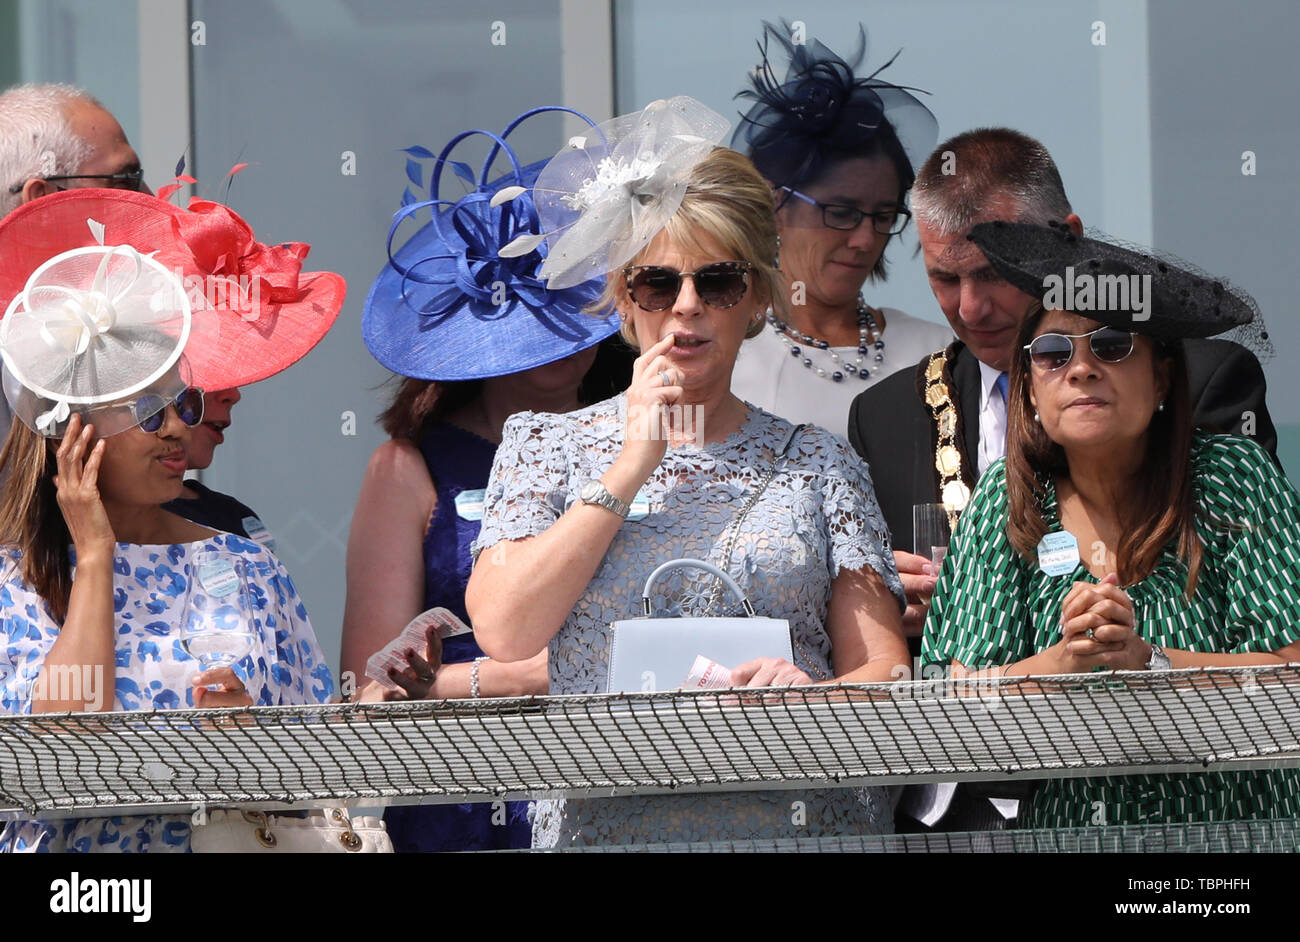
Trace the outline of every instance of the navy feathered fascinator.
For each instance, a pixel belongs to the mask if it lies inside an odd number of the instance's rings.
[[[903,191],[910,188],[915,171],[938,143],[938,123],[929,109],[913,94],[922,90],[894,84],[878,77],[896,60],[897,54],[868,75],[861,75],[867,54],[867,33],[860,25],[858,47],[851,61],[840,57],[817,40],[804,44],[793,43],[791,26],[783,21],[781,29],[765,21],[763,37],[759,44],[762,62],[751,74],[751,87],[738,93],[736,98],[755,102],[743,116],[730,145],[748,155],[762,174],[775,185],[796,188],[815,181],[837,161],[882,154],[894,161]],[[784,78],[778,78],[768,50],[774,40],[789,62]]]
[[[594,279],[564,290],[548,290],[536,273],[547,256],[545,244],[516,257],[500,257],[500,248],[540,229],[531,189],[546,160],[523,166],[505,140],[524,120],[542,112],[563,111],[591,120],[567,108],[547,107],[529,111],[510,123],[500,135],[476,129],[455,136],[438,155],[422,147],[407,148],[407,177],[415,187],[421,188],[425,160],[433,159],[427,199],[420,200],[408,185],[390,227],[387,245],[389,260],[372,286],[365,303],[362,325],[365,346],[382,365],[402,376],[447,382],[508,375],[559,360],[597,344],[618,330],[618,316],[612,311],[600,316],[583,312],[601,293],[604,281]],[[479,134],[495,142],[477,177],[468,165],[448,159],[458,144]],[[473,191],[455,201],[440,199],[440,186],[447,167],[473,187]],[[431,213],[431,220],[394,251],[393,240],[402,222],[423,211]],[[489,173],[499,153],[507,157],[511,170],[488,183]]]

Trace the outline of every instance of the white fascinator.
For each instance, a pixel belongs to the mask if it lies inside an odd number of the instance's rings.
[[[5,395],[16,415],[40,435],[59,438],[73,413],[84,414],[102,436],[115,434],[139,420],[138,410],[107,408],[133,394],[156,393],[162,407],[186,386],[181,355],[192,331],[191,304],[179,275],[128,245],[98,245],[65,251],[46,261],[31,275],[24,290],[13,299],[0,322],[0,354],[3,358]],[[88,219],[89,228],[102,240],[104,227]]]
[[[647,245],[677,211],[685,194],[689,171],[726,137],[731,122],[690,96],[654,101],[642,111],[604,121],[586,135],[574,137],[542,170],[532,191],[540,222],[540,234],[522,236],[499,250],[504,258],[529,253],[546,240],[548,253],[538,273],[550,290],[570,288],[621,267]]]

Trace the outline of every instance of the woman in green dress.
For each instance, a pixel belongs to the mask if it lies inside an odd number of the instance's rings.
[[[953,537],[925,628],[923,660],[952,670],[954,676],[994,668],[1003,676],[1076,673],[1104,669],[1132,670],[1280,664],[1300,660],[1300,502],[1294,488],[1263,448],[1248,438],[1193,430],[1181,338],[1212,336],[1234,327],[1251,335],[1258,350],[1268,343],[1252,299],[1181,264],[1048,227],[986,222],[969,234],[1001,276],[1042,301],[1026,315],[1010,373],[1007,455],[983,475]],[[1300,793],[1292,772],[1264,772],[1175,774],[1057,780],[1042,783],[1021,816],[1026,827],[1236,820],[1296,815]]]

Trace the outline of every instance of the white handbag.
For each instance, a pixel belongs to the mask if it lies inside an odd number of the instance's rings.
[[[699,559],[683,558],[669,561],[656,568],[645,581],[642,599],[642,617],[612,622],[607,693],[678,689],[683,685],[696,659],[701,655],[729,669],[751,660],[764,657],[780,658],[793,663],[792,638],[788,621],[758,616],[740,586],[722,569]],[[654,583],[665,573],[682,566],[703,569],[718,579],[717,591],[725,587],[740,599],[745,617],[697,617],[653,618],[650,597]],[[720,555],[728,565],[742,523],[786,460],[791,445],[806,425],[795,425],[777,450],[776,459],[730,525]]]
[[[681,688],[697,656],[702,655],[726,667],[733,668],[747,661],[763,657],[781,658],[793,662],[789,621],[758,616],[738,584],[721,569],[705,561],[683,558],[666,562],[655,569],[645,581],[642,600],[643,617],[612,622],[607,693],[667,690]],[[745,617],[690,617],[652,618],[651,592],[656,581],[667,572],[684,566],[708,571],[739,598],[745,613]]]
[[[381,818],[370,816],[352,817],[345,807],[310,811],[305,817],[236,809],[217,809],[206,812],[206,822],[191,825],[191,850],[196,853],[393,853],[392,844]]]

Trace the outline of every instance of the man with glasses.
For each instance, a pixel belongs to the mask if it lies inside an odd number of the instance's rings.
[[[1005,453],[1007,375],[1021,322],[1037,300],[1000,278],[966,234],[976,222],[1000,221],[1064,224],[1077,235],[1084,231],[1065,194],[1059,171],[1042,143],[1010,129],[988,128],[966,132],[938,145],[919,172],[911,195],[930,288],[959,340],[856,396],[849,413],[849,441],[869,464],[877,498],[888,525],[909,604],[904,626],[915,656],[937,576],[928,557],[904,551],[913,547],[913,507],[923,504],[963,505],[980,473]],[[1189,384],[1196,426],[1222,432],[1248,433],[1274,454],[1277,434],[1265,405],[1265,380],[1258,360],[1245,348],[1226,340],[1185,340]],[[986,797],[996,797],[993,789],[929,785],[907,789],[899,809],[899,829],[906,829],[909,816],[942,831],[1004,827],[1005,817]],[[1015,799],[1006,793],[997,806],[1010,813]]]
[[[111,187],[150,192],[144,184],[140,161],[117,120],[91,95],[70,85],[33,84],[13,87],[0,96],[0,215],[6,215],[19,205],[60,190],[76,187]]]
[[[115,117],[88,93],[67,84],[20,85],[0,94],[0,207],[5,215],[22,204],[65,189],[95,187],[124,189],[152,193],[144,182],[140,160]],[[169,503],[166,508],[198,523],[274,545],[271,536],[254,511],[233,497],[216,492],[196,481],[187,481],[181,497]],[[190,470],[208,469],[230,423],[231,410],[241,397],[238,388],[205,393],[202,421],[191,434],[187,455]],[[7,435],[11,420],[7,403],[0,396],[0,442]]]
[[[98,101],[81,89],[61,84],[30,84],[13,87],[0,94],[0,217],[37,198],[73,187],[112,187],[151,192],[144,183],[140,160],[116,119]],[[11,421],[8,405],[0,397],[0,442],[7,436]]]

